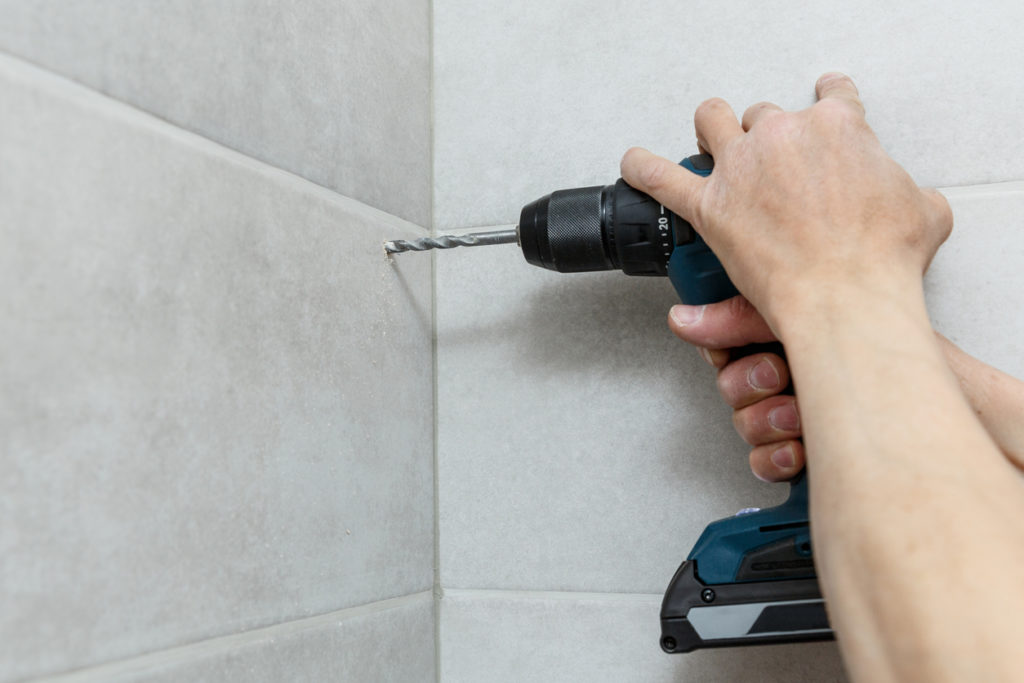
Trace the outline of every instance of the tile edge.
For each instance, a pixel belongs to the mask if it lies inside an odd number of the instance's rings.
[[[199,641],[139,655],[130,658],[83,668],[72,671],[29,679],[38,683],[82,683],[102,677],[110,678],[134,674],[140,674],[150,670],[205,658],[261,642],[272,642],[277,638],[296,634],[352,619],[419,604],[433,605],[434,595],[432,589],[338,610],[331,612]]]
[[[0,78],[66,102],[96,115],[155,135],[204,155],[258,175],[298,192],[314,197],[369,220],[427,236],[430,229],[340,193],[286,170],[256,159],[213,140],[180,127],[156,115],[114,98],[71,79],[0,50]]]

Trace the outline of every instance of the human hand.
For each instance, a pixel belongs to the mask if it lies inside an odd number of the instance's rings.
[[[698,177],[673,162],[636,147],[621,160],[622,175],[629,184],[649,194],[692,223],[718,257],[736,286],[754,305],[778,336],[786,336],[780,325],[803,312],[808,320],[823,304],[814,297],[843,295],[846,302],[859,304],[878,293],[920,288],[921,275],[952,228],[952,216],[947,202],[937,191],[919,189],[907,173],[886,154],[866,122],[857,90],[848,76],[827,73],[815,84],[819,101],[807,110],[786,113],[772,103],[750,106],[740,123],[723,99],[706,100],[694,114],[698,143],[715,158],[715,171],[707,178]]]
[[[806,465],[797,401],[794,396],[781,394],[790,379],[787,361],[774,353],[759,353],[737,358],[731,349],[777,340],[764,319],[744,297],[738,296],[725,301],[705,306],[675,305],[669,313],[668,326],[679,338],[695,346],[704,360],[718,371],[716,384],[723,399],[734,409],[733,418],[735,429],[752,448],[749,458],[752,471],[759,479],[772,482],[790,480]],[[1024,425],[1020,418],[1024,413],[1024,382],[983,363],[965,352],[940,334],[936,333],[949,367],[953,371],[968,402],[1006,458],[1017,468],[1024,470]]]
[[[794,396],[781,394],[789,382],[789,370],[786,361],[775,353],[758,353],[738,358],[730,357],[730,349],[757,343],[776,341],[776,337],[758,311],[741,295],[725,301],[704,306],[674,306],[669,315],[669,327],[681,339],[695,345],[703,358],[718,371],[717,386],[725,402],[733,408],[733,423],[740,436],[753,447],[749,457],[751,469],[757,478],[773,482],[790,480],[804,467],[805,457],[797,402]]]

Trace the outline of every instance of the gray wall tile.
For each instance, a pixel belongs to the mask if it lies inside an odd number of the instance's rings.
[[[89,0],[71,3],[49,0],[0,0],[0,49],[35,62],[237,150],[423,226],[430,225],[430,21],[428,0],[363,0],[340,2],[317,0],[298,3],[239,0],[204,2],[200,0],[142,3],[131,0]]]
[[[944,191],[954,211],[954,229],[950,238],[937,254],[926,278],[926,291],[934,327],[973,355],[1019,378],[1024,379],[1024,323],[1020,314],[1024,308],[1024,183],[1019,182],[976,188],[952,188]]]
[[[616,0],[521,3],[472,0],[436,0],[434,4],[435,102],[435,226],[438,230],[515,222],[521,205],[555,189],[611,182],[618,174],[618,160],[630,145],[642,145],[676,159],[695,152],[692,115],[699,102],[711,96],[724,96],[740,113],[761,99],[775,101],[787,108],[801,108],[813,103],[813,82],[824,71],[844,69],[858,80],[868,111],[868,118],[885,146],[921,184],[941,186],[1024,179],[1024,136],[1014,133],[1024,94],[1024,81],[1016,73],[1024,58],[1018,27],[1024,22],[1024,5],[1013,0],[1000,0],[986,4],[870,1],[855,3],[826,2],[777,4],[746,0],[728,3],[663,0],[645,4],[642,11]]]
[[[150,683],[188,681],[195,683],[233,681],[244,681],[248,683],[337,681],[413,683],[435,681],[434,604],[432,594],[426,593],[241,634],[222,638],[50,679],[47,683],[114,683],[143,682]]]
[[[453,590],[441,600],[440,652],[442,680],[446,683],[493,683],[529,681],[539,683],[573,681],[608,683],[699,681],[703,683],[813,681],[817,683],[830,683],[846,681],[834,642],[709,650],[675,656],[664,654],[658,645],[660,596],[605,596],[491,595]]]
[[[732,429],[729,409],[719,399],[710,367],[669,332],[665,320],[675,295],[666,279],[631,278],[619,273],[559,274],[528,265],[515,246],[452,251],[437,255],[438,471],[442,586],[457,588],[500,588],[657,593],[665,586],[707,522],[753,504],[766,504],[783,497],[783,489],[758,482],[748,472],[746,447]]]
[[[527,265],[515,246],[445,252],[437,255],[438,451],[441,581],[446,588],[498,588],[660,593],[707,523],[750,505],[764,506],[782,499],[786,488],[759,483],[749,473],[746,447],[733,431],[729,411],[717,394],[711,369],[666,329],[665,316],[676,296],[666,280],[627,277],[619,273],[559,274]],[[975,355],[1024,378],[1024,322],[1014,312],[1024,309],[1024,233],[1018,228],[1024,211],[1024,184],[949,192],[956,219],[955,233],[936,259],[926,283],[936,327]]]
[[[86,665],[216,635],[428,589],[433,583],[431,288],[429,259],[388,262],[381,249],[383,239],[423,234],[412,225],[208,142],[9,58],[0,58],[0,539],[0,681]]]

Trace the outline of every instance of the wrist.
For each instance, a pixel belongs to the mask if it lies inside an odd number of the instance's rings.
[[[776,296],[772,325],[787,348],[819,341],[826,341],[829,336],[845,329],[872,328],[888,324],[897,319],[927,330],[931,329],[925,304],[922,278],[918,272],[910,274],[888,271],[882,275],[860,272],[856,278],[840,278],[829,272],[818,278],[802,278]]]

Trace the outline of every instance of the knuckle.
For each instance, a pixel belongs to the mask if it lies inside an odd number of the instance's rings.
[[[709,349],[709,355],[711,359],[711,364],[717,369],[723,369],[729,362],[729,351],[726,349]]]
[[[763,400],[734,410],[733,415],[733,425],[740,437],[751,446],[756,446],[777,438],[767,421],[766,412],[767,406],[763,404]]]
[[[776,111],[778,111],[779,107],[773,103],[766,101],[762,101],[750,106],[745,113],[745,117],[748,115],[754,115]]]
[[[835,121],[844,122],[851,119],[852,115],[856,113],[856,109],[851,106],[851,101],[844,98],[828,98],[818,101],[812,108],[817,114],[831,121]]]
[[[953,212],[947,198],[941,193],[934,191],[937,198],[936,203],[939,213],[939,222],[943,230],[943,234],[947,237],[951,234],[954,222]]]
[[[838,131],[843,135],[858,135],[870,130],[864,115],[865,111],[862,104],[857,99],[837,98],[829,98],[818,102],[812,107],[813,119],[819,129],[831,131]]]
[[[945,242],[951,236],[953,228],[953,222],[951,212],[950,212],[948,217],[944,216],[938,223],[937,237],[940,244]]]
[[[731,407],[738,410],[743,404],[743,395],[742,386],[737,376],[734,365],[725,367],[719,374],[716,383],[718,391],[725,402]]]
[[[793,116],[779,112],[775,115],[767,116],[762,116],[758,121],[757,130],[767,136],[767,139],[783,140],[791,137],[799,133],[800,129],[800,125],[797,119]]]
[[[734,429],[743,440],[749,445],[757,445],[753,439],[751,426],[747,415],[748,411],[741,409],[733,412],[732,418]]]
[[[735,296],[725,301],[725,310],[729,319],[734,320],[741,320],[746,318],[754,310],[752,304],[743,296]]]
[[[637,169],[637,173],[641,183],[647,188],[656,189],[661,188],[664,183],[665,173],[664,165],[658,159],[647,159],[641,163]]]
[[[924,215],[926,219],[926,233],[931,240],[936,241],[940,244],[946,241],[952,232],[954,221],[952,210],[946,197],[936,190],[928,189],[923,191],[926,204]]]

